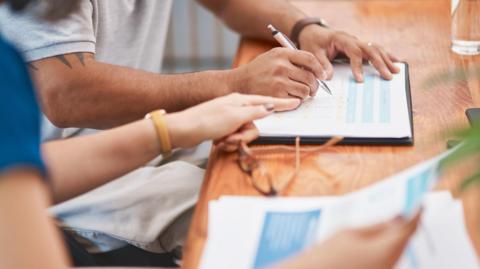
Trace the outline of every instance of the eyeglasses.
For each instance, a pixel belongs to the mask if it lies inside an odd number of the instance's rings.
[[[295,150],[295,162],[294,169],[288,179],[280,186],[276,185],[271,174],[268,170],[255,156],[255,152],[259,152],[285,150],[291,151],[292,147],[279,145],[277,146],[266,146],[253,150],[244,142],[241,142],[238,151],[238,164],[241,170],[248,175],[252,185],[261,195],[273,197],[280,195],[294,180],[297,176],[300,170],[300,164],[301,154],[304,153],[310,154],[319,152],[338,143],[343,140],[343,137],[334,137],[330,139],[325,143],[323,145],[311,148],[303,149],[300,148],[300,137],[297,137],[295,141],[295,146],[292,150]],[[267,187],[262,186],[261,182],[267,181]]]

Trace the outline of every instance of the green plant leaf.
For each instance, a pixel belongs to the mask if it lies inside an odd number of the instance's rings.
[[[463,141],[461,145],[451,154],[447,158],[442,161],[441,165],[442,167],[452,165],[455,163],[473,155],[476,155],[480,154],[480,124],[475,124],[470,130],[463,131],[458,134]]]
[[[480,182],[480,171],[477,172],[477,173],[467,178],[462,182],[461,187],[461,191],[464,191],[469,187],[475,184],[479,184]]]
[[[480,65],[466,70],[463,68],[457,68],[453,70],[449,70],[441,72],[431,76],[424,81],[423,87],[427,89],[434,88],[441,85],[448,83],[454,83],[459,81],[463,81],[469,78],[475,77],[480,79]]]
[[[458,148],[441,162],[440,166],[442,170],[457,163],[470,158],[474,158],[480,156],[480,119],[478,122],[474,122],[472,128],[465,130],[456,133],[456,136],[463,141]],[[480,80],[480,65],[467,68],[456,68],[437,73],[427,78],[423,86],[427,89],[434,88],[447,83],[452,83],[463,82],[469,79],[476,79]],[[473,175],[465,179],[461,185],[461,189],[462,191],[475,184],[480,183],[480,165],[477,165],[474,169]]]

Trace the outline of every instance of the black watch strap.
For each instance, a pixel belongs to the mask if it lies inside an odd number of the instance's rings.
[[[306,18],[302,19],[296,23],[295,24],[292,30],[291,35],[291,39],[295,44],[299,49],[300,47],[299,40],[299,36],[301,32],[306,26],[314,24],[327,28],[328,28],[328,26],[325,20],[318,18],[312,17],[308,17],[310,18]]]

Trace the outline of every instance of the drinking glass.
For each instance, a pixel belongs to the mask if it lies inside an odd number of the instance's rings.
[[[475,55],[480,54],[480,0],[452,0],[452,51],[461,55]]]

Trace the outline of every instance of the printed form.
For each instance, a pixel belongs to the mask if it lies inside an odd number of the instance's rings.
[[[424,210],[420,224],[395,268],[400,269],[445,269],[456,268],[475,269],[480,268],[474,247],[469,237],[464,220],[462,201],[453,198],[449,191],[431,192],[441,178],[440,162],[453,151],[449,151],[360,190],[340,196],[318,197],[286,197],[276,198],[233,196],[224,196],[209,202],[207,231],[208,237],[199,268],[260,269],[269,268],[274,264],[294,256],[316,243],[322,242],[340,230],[369,226],[389,220],[400,215],[410,219],[422,206]]]
[[[261,136],[276,137],[291,136],[314,137],[337,136],[363,138],[399,138],[412,137],[406,80],[406,63],[396,63],[401,70],[400,74],[395,74],[391,81],[383,80],[372,66],[364,66],[364,83],[354,81],[350,66],[346,64],[336,64],[334,68],[335,72],[332,80],[325,82],[332,91],[332,96],[319,89],[316,97],[307,99],[297,110],[277,113],[271,116],[255,122]]]

